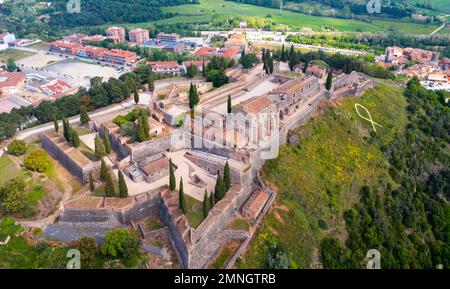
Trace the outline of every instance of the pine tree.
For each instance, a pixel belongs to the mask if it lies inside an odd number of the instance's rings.
[[[98,157],[96,158],[102,159],[106,154],[105,147],[100,138],[98,134],[95,137],[94,141],[95,147],[95,155]]]
[[[105,196],[108,197],[115,197],[116,194],[115,193],[114,183],[113,183],[111,175],[109,171],[107,171],[106,179],[105,184]]]
[[[90,120],[90,118],[87,113],[86,107],[83,104],[80,108],[80,123],[83,125],[87,125]]]
[[[173,163],[171,159],[169,161],[169,189],[170,191],[174,191],[176,186],[176,181],[174,171]]]
[[[106,164],[104,160],[102,158],[101,162],[100,177],[100,178],[101,181],[105,182],[107,178],[108,173],[109,174],[107,165]]]
[[[332,84],[332,80],[333,74],[332,76],[332,71],[330,70],[327,77],[325,87],[328,91],[331,89]]]
[[[80,146],[81,142],[78,134],[75,130],[71,130],[72,138],[72,145],[76,148],[78,148]]]
[[[179,187],[179,206],[183,213],[186,214],[187,212],[186,202],[185,198],[183,184],[183,180],[181,176]]]
[[[224,174],[223,179],[225,191],[228,191],[231,187],[231,182],[232,184],[231,177],[230,169],[229,165],[228,161],[227,161],[224,167]]]
[[[119,197],[122,198],[127,198],[128,196],[128,190],[127,185],[125,181],[123,173],[119,170],[118,173],[118,177],[119,193]]]
[[[134,100],[137,105],[139,102],[139,94],[136,88],[134,91]]]
[[[227,103],[227,112],[230,113],[232,112],[232,103],[231,96],[229,93]]]
[[[89,174],[89,186],[90,192],[94,192],[95,190],[95,185],[92,173],[91,171]]]
[[[203,213],[205,219],[208,215],[210,207],[209,208],[210,204],[210,203],[206,189],[205,190],[203,204]]]
[[[103,145],[104,143],[105,152],[107,155],[111,154],[111,152],[112,150],[110,141],[108,133],[107,133],[105,129],[103,132]]]
[[[55,132],[59,133],[57,132],[59,132],[59,127],[58,120],[56,114],[54,114],[53,119],[54,126]]]

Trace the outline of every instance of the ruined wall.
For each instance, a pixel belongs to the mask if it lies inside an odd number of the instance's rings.
[[[122,223],[128,225],[132,222],[136,222],[150,216],[155,215],[159,215],[161,203],[161,199],[159,191],[155,191],[136,197],[137,204],[128,209],[121,213],[122,219]]]

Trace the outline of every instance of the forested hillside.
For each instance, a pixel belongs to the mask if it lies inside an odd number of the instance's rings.
[[[94,26],[109,23],[132,23],[149,21],[153,21],[165,18],[172,17],[173,13],[165,13],[161,11],[161,7],[184,4],[196,3],[196,0],[81,0],[81,11],[79,14],[67,12],[67,0],[51,0],[46,4],[42,1],[33,1],[7,2],[0,6],[0,27],[16,34],[20,37],[27,36],[31,34],[39,35],[39,37],[56,35],[64,29],[68,29],[77,28],[85,26]]]

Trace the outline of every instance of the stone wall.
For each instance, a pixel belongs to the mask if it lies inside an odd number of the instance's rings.
[[[88,176],[90,172],[97,170],[100,166],[100,162],[93,162],[89,161],[89,163],[83,166],[82,166],[75,161],[52,140],[49,135],[45,134],[42,137],[42,148],[46,150],[48,154],[57,160],[71,173],[78,178],[80,182],[84,183],[88,181]]]

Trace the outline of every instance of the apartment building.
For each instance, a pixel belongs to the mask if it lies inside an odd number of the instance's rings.
[[[106,34],[108,38],[113,39],[115,44],[119,44],[120,43],[125,42],[125,36],[126,38],[125,29],[122,27],[108,27],[110,28],[106,29]]]
[[[173,33],[169,34],[161,32],[162,33],[157,34],[156,39],[160,41],[169,42],[178,42],[181,35]]]
[[[133,43],[135,43],[141,45],[146,41],[147,41],[150,39],[149,34],[149,30],[147,29],[138,28],[129,31],[129,41]]]
[[[180,73],[180,65],[175,61],[166,61],[162,62],[148,62],[148,64],[153,70],[156,74],[166,74],[179,75]]]
[[[103,61],[108,62],[115,64],[122,65],[128,65],[137,61],[137,54],[134,52],[117,49],[111,49],[113,50],[107,51],[103,54]]]
[[[78,49],[83,47],[84,46],[80,43],[71,43],[60,41],[57,41],[50,43],[50,47],[49,50],[56,53],[66,54],[73,55],[77,55],[77,53]]]

